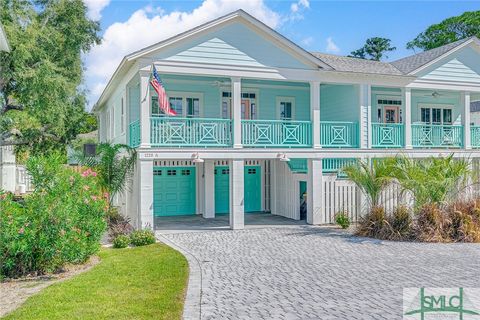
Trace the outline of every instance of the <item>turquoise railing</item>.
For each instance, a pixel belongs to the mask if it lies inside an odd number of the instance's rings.
[[[404,146],[404,124],[397,124],[389,123],[391,124],[377,123],[372,123],[372,148],[400,148]]]
[[[345,167],[354,164],[358,160],[354,158],[328,158],[322,160],[322,169],[323,173],[334,173],[338,172]]]
[[[170,117],[151,117],[151,146],[194,146],[198,147],[219,146],[230,146],[232,142],[231,120],[227,119],[188,118]]]
[[[355,122],[346,122],[326,121],[322,121],[320,125],[320,132],[321,145],[324,147],[343,147],[358,148],[358,139],[359,135],[358,130],[358,124]]]
[[[129,146],[133,148],[139,146],[141,141],[141,131],[140,120],[132,121],[129,125]]]
[[[412,124],[412,143],[413,147],[437,147],[444,148],[453,147],[455,148],[462,147],[463,143],[463,125],[440,125],[418,124]]]
[[[308,147],[312,145],[311,132],[311,121],[298,121],[276,120],[242,120],[242,145],[250,147]]]
[[[295,159],[290,159],[287,163],[292,173],[307,173],[308,171],[308,164],[307,159],[301,159],[293,158]]]
[[[470,127],[471,139],[471,144],[472,148],[480,148],[480,126],[472,126]]]

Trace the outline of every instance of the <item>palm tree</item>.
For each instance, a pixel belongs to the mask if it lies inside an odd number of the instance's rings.
[[[392,171],[392,175],[400,184],[403,190],[410,192],[414,197],[417,209],[425,204],[439,204],[445,201],[450,196],[455,196],[467,186],[469,177],[471,173],[468,159],[455,159],[452,154],[446,157],[433,157],[426,159],[413,159],[403,156],[397,157]]]
[[[391,168],[391,160],[387,159],[374,159],[371,164],[367,161],[359,161],[355,164],[343,168],[343,172],[347,175],[348,178],[354,182],[367,197],[372,208],[378,206],[380,198],[382,192],[392,179],[390,176]]]
[[[99,183],[104,192],[108,192],[108,199],[109,207],[111,207],[114,198],[119,192],[123,192],[126,188],[127,184],[133,173],[137,157],[136,150],[126,145],[120,144],[101,143],[97,145],[96,152],[96,156],[90,157],[83,156],[78,156],[79,162],[83,165],[90,167],[96,172],[99,180]]]

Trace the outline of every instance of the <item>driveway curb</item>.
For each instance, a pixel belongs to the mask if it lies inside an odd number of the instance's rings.
[[[183,319],[188,320],[201,320],[201,296],[202,280],[201,269],[200,264],[196,257],[182,247],[176,244],[170,240],[163,236],[157,233],[156,235],[157,239],[178,251],[184,255],[188,262],[189,268],[189,278],[185,300],[184,307],[183,315]]]

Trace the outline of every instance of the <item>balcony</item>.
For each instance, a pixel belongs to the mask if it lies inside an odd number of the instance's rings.
[[[320,130],[320,138],[322,147],[331,148],[356,148],[359,146],[359,142],[358,123],[354,122],[321,121]]]
[[[188,118],[168,117],[151,117],[151,146],[158,146],[187,147],[227,147],[232,145],[232,139],[231,120],[227,119]]]
[[[141,141],[141,131],[140,120],[137,120],[129,124],[129,146],[133,148],[137,147],[140,145]]]
[[[281,147],[285,148],[300,147],[309,147],[312,145],[311,132],[311,121],[271,120],[242,120],[242,145],[248,147]]]
[[[413,147],[436,148],[461,148],[463,145],[463,125],[441,125],[419,124],[412,124],[412,143]]]
[[[404,146],[404,124],[390,123],[386,124],[384,123],[372,123],[372,148],[400,148]]]

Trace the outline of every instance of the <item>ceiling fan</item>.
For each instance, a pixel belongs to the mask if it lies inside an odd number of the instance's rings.
[[[443,94],[438,92],[439,91],[434,91],[430,94],[423,95],[429,97],[437,98],[441,96],[443,96]]]
[[[217,81],[213,81],[212,80],[211,85],[217,87],[221,87],[230,86],[231,85],[230,81],[223,81],[215,80]]]

